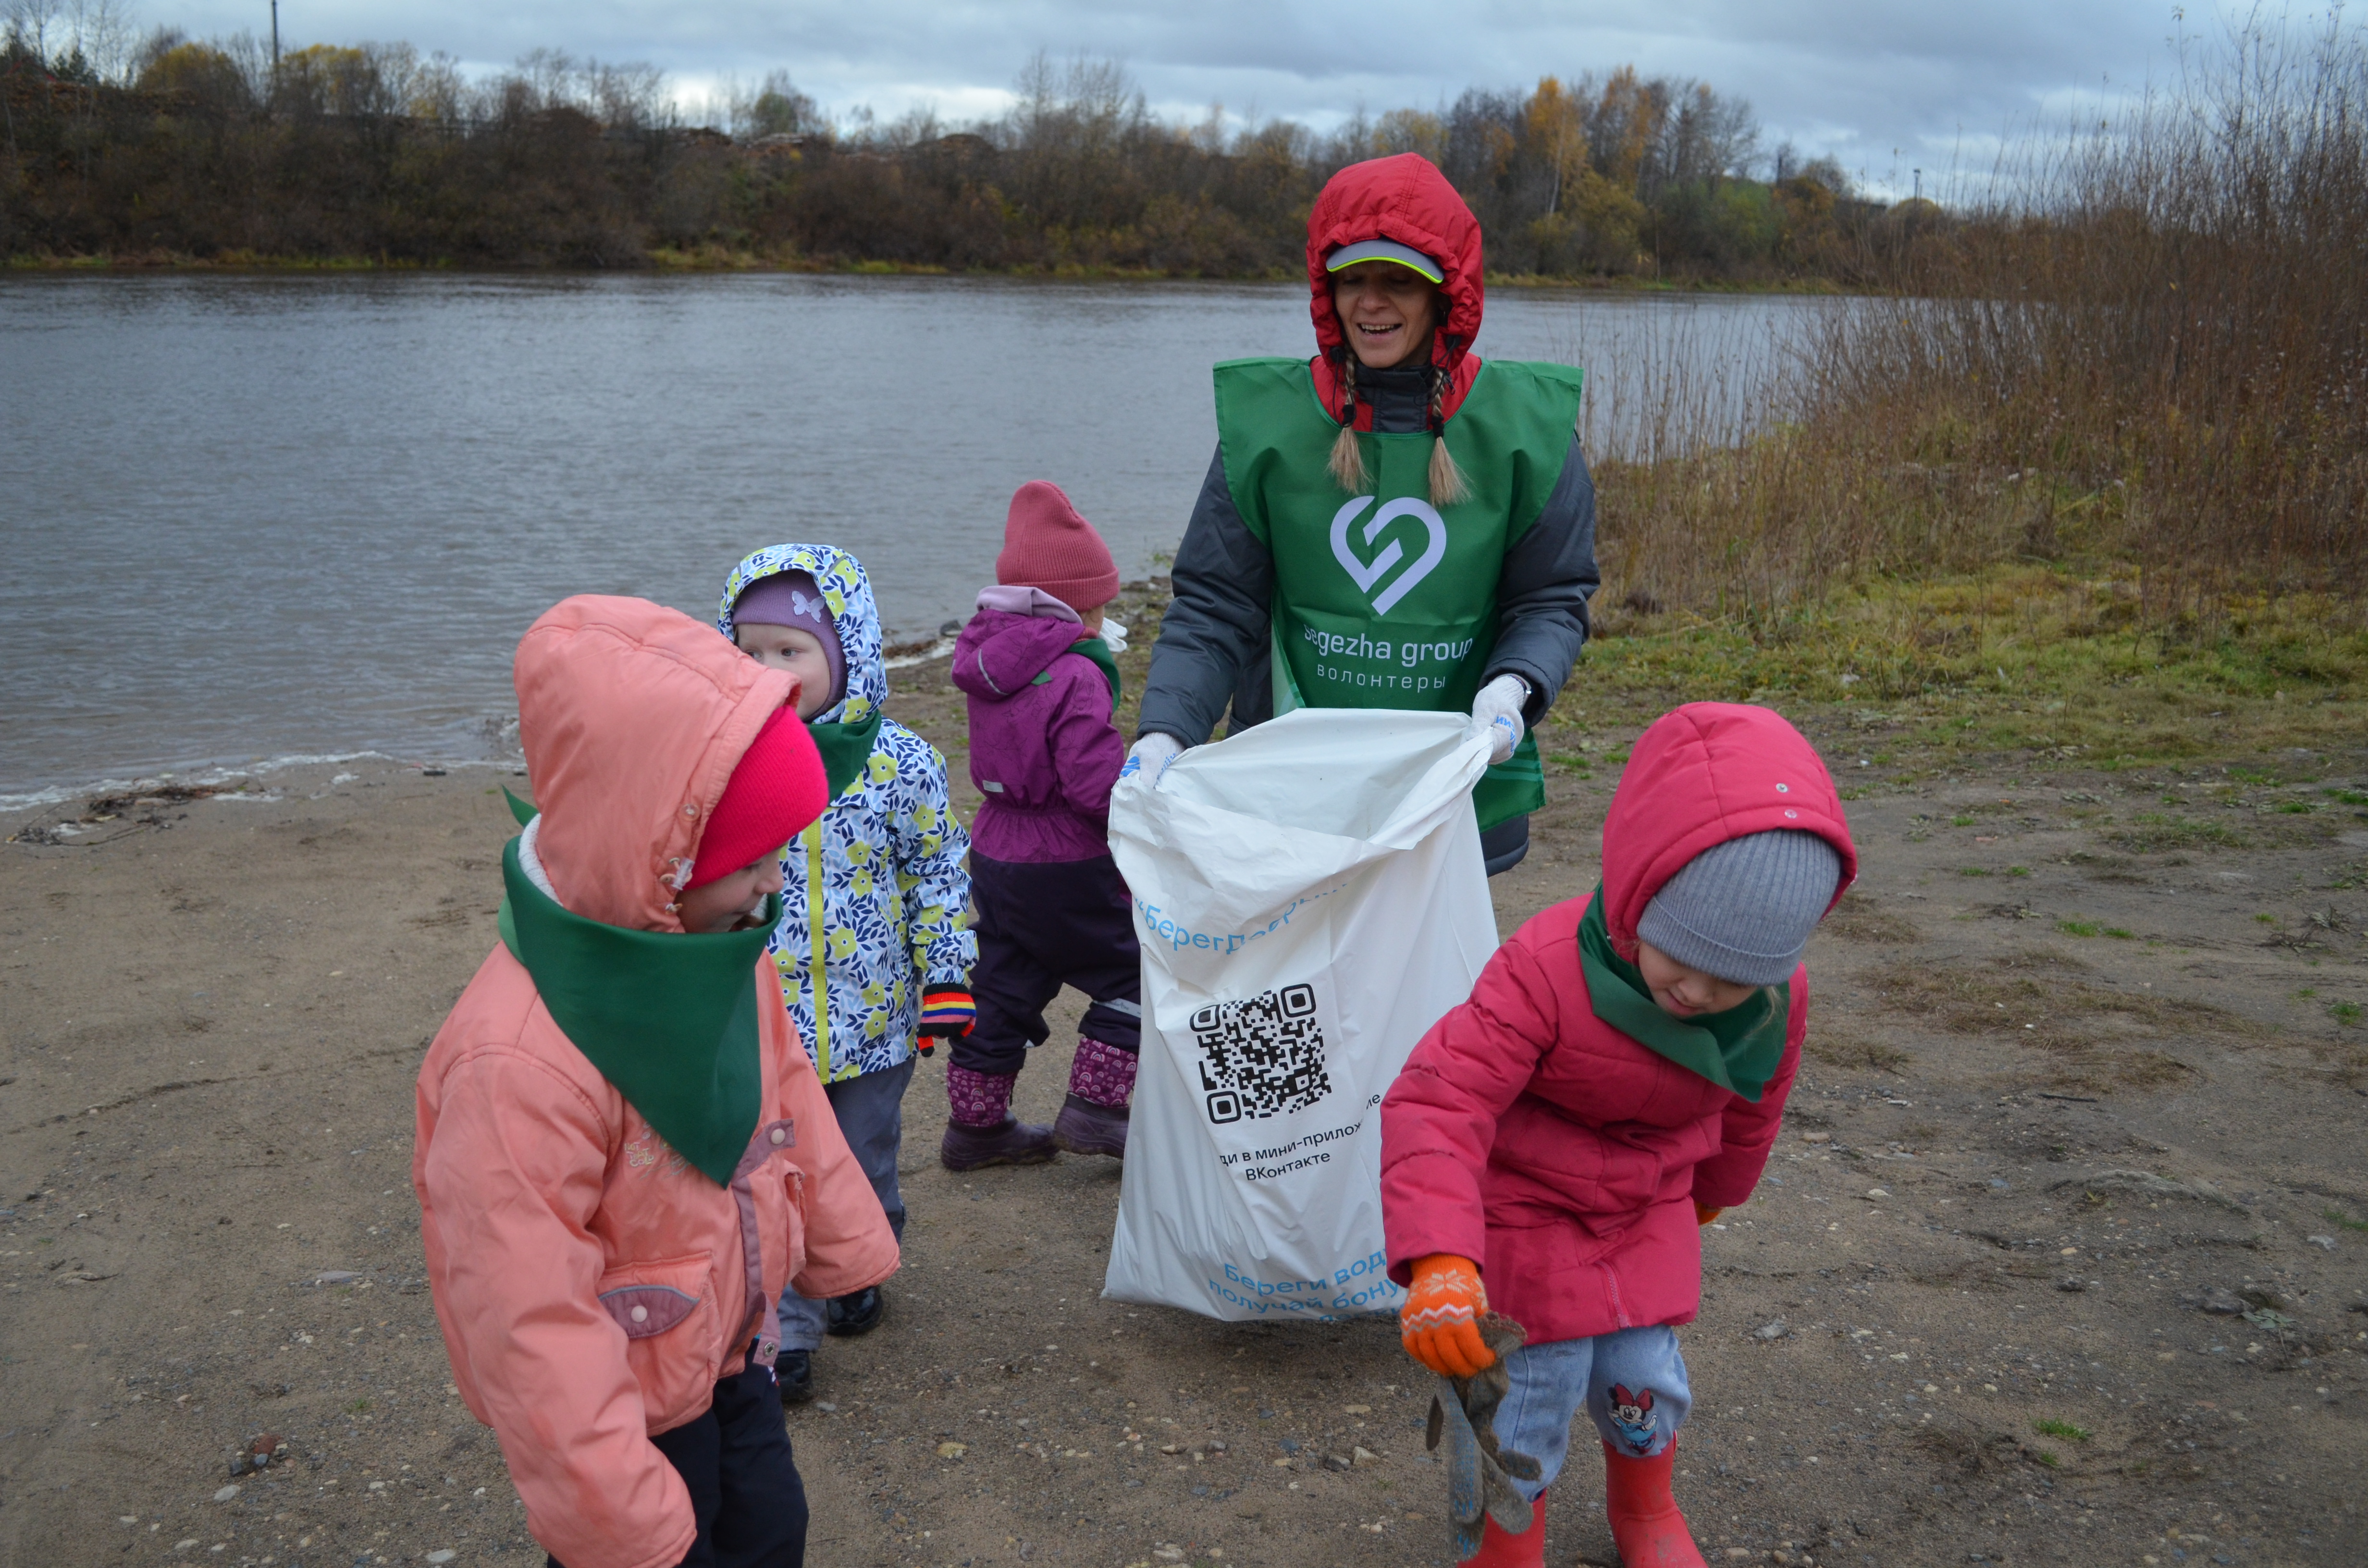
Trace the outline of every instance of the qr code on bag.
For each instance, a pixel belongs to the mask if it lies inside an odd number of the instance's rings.
[[[1331,1092],[1313,987],[1303,983],[1236,1001],[1207,1005],[1191,1015],[1190,1025],[1202,1057],[1200,1071],[1206,1111],[1212,1124],[1261,1119],[1308,1108]]]

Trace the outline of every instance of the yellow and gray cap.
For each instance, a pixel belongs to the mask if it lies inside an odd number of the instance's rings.
[[[1326,271],[1336,273],[1350,266],[1366,261],[1386,261],[1406,267],[1435,284],[1443,284],[1443,271],[1440,263],[1428,255],[1405,244],[1384,239],[1376,238],[1355,243],[1337,248],[1326,259]]]

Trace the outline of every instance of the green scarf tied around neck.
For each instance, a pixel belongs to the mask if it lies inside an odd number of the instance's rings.
[[[502,855],[506,894],[498,918],[503,943],[529,971],[548,1011],[565,1035],[675,1151],[721,1186],[728,1186],[759,1122],[761,1092],[758,962],[781,912],[779,894],[769,897],[761,923],[750,930],[712,935],[658,933],[609,926],[570,913],[537,887],[522,869],[518,839],[512,839]],[[512,796],[512,811],[533,814]]]
[[[1107,642],[1103,638],[1097,636],[1077,640],[1062,652],[1084,656],[1099,668],[1110,687],[1113,715],[1117,712],[1121,698],[1121,677]],[[1034,676],[1031,685],[1048,684],[1053,677],[1049,669]]]
[[[875,707],[867,719],[860,722],[808,722],[806,726],[825,766],[829,799],[835,801],[864,773],[885,716]]]
[[[1603,891],[1599,885],[1578,928],[1580,955],[1592,1010],[1598,1018],[1668,1060],[1756,1104],[1783,1057],[1789,1024],[1789,983],[1759,988],[1748,1000],[1726,1011],[1681,1020],[1664,1011],[1655,1001],[1640,970],[1614,951],[1603,913]]]

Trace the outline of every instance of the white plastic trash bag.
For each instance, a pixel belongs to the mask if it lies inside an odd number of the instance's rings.
[[[1110,836],[1133,897],[1144,956],[1142,1054],[1105,1294],[1114,1299],[1181,1307],[1221,1319],[1339,1317],[1397,1309],[1404,1293],[1386,1279],[1378,1180],[1381,1099],[1424,1031],[1467,995],[1497,940],[1470,791],[1486,767],[1489,744],[1461,714],[1305,708],[1178,758],[1154,790],[1144,773],[1121,780],[1111,799]]]

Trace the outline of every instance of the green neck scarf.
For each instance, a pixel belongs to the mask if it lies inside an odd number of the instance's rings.
[[[1655,1001],[1639,968],[1620,957],[1612,947],[1603,912],[1603,892],[1599,885],[1577,931],[1580,955],[1592,1010],[1598,1018],[1668,1060],[1756,1104],[1783,1056],[1789,1026],[1789,983],[1760,988],[1743,1003],[1724,1012],[1681,1020],[1664,1011]]]
[[[716,935],[667,934],[609,926],[570,913],[537,887],[523,870],[516,838],[502,856],[506,894],[498,918],[503,942],[530,974],[546,1009],[565,1035],[675,1151],[720,1185],[729,1184],[756,1130],[760,1113],[759,982],[755,968],[781,914],[780,897],[770,897],[761,924],[750,930]]]
[[[867,719],[859,722],[809,722],[806,727],[825,765],[830,800],[835,801],[865,771],[885,715],[875,706]]]
[[[1101,670],[1110,688],[1113,714],[1117,711],[1121,697],[1121,677],[1112,654],[1105,640],[1096,635],[1075,642],[1063,651],[1086,657]],[[1049,668],[1032,678],[1031,685],[1048,684],[1053,677]]]

